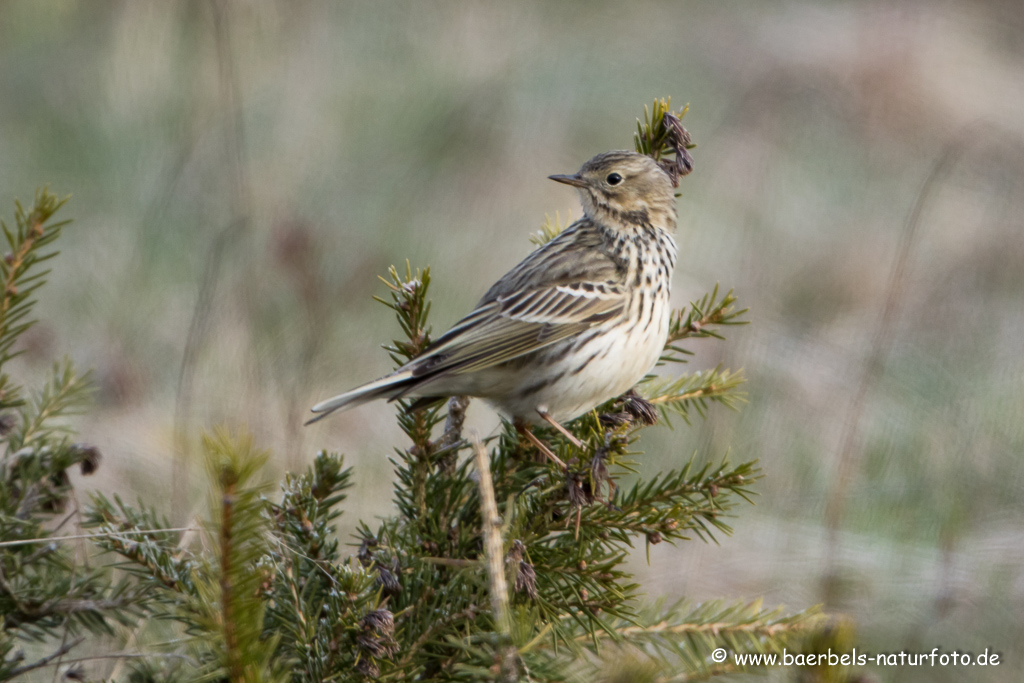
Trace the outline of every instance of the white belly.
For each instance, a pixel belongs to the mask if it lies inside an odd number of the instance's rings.
[[[481,372],[475,394],[486,399],[502,412],[529,423],[541,423],[538,411],[545,411],[559,422],[566,422],[629,390],[649,372],[662,354],[667,337],[669,307],[666,300],[655,305],[653,319],[643,320],[631,329],[624,329],[619,320],[610,321],[576,338],[555,344],[531,355],[530,362],[517,368],[508,365]],[[543,374],[538,371],[538,367],[548,367]]]

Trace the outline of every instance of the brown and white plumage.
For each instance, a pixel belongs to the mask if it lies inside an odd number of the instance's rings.
[[[585,216],[527,257],[492,286],[473,310],[421,354],[394,373],[313,406],[317,421],[331,412],[380,398],[468,395],[485,399],[519,422],[535,423],[545,414],[562,423],[629,389],[649,371],[662,352],[668,334],[669,290],[677,250],[672,235],[676,225],[674,189],[668,174],[649,157],[629,152],[608,152],[589,160],[576,175],[551,178],[578,187]]]

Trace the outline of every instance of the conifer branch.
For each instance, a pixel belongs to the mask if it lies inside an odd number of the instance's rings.
[[[204,436],[203,443],[214,496],[211,507],[214,516],[207,525],[210,546],[216,550],[216,564],[206,565],[196,583],[197,597],[190,601],[198,622],[208,632],[217,636],[210,649],[219,671],[233,683],[283,680],[283,672],[276,670],[273,655],[278,639],[277,634],[263,634],[265,604],[262,598],[264,578],[258,568],[263,558],[269,555],[270,549],[266,541],[268,524],[261,495],[265,487],[254,480],[270,454],[256,450],[250,436],[233,437],[223,430]]]
[[[688,104],[675,113],[671,109],[671,98],[656,99],[650,109],[645,105],[643,123],[637,118],[637,131],[634,135],[634,145],[638,153],[648,155],[658,162],[669,175],[674,186],[678,187],[680,177],[689,174],[693,169],[693,160],[688,151],[696,146],[681,122],[688,110]],[[666,158],[673,155],[672,161]]]
[[[717,469],[706,465],[696,472],[691,473],[689,464],[681,470],[670,472],[636,484],[629,490],[615,497],[610,506],[597,505],[589,507],[584,514],[584,523],[597,527],[628,533],[645,535],[649,543],[656,544],[664,540],[684,539],[686,531],[693,531],[703,538],[714,540],[713,529],[729,534],[732,529],[721,520],[733,506],[730,494],[736,495],[749,502],[754,493],[747,487],[762,476],[754,463],[744,463],[736,467],[730,467],[724,461]]]
[[[746,380],[742,371],[723,370],[720,366],[708,371],[685,374],[675,378],[652,378],[644,382],[640,389],[645,400],[661,410],[663,417],[667,420],[667,410],[680,414],[689,425],[691,408],[702,418],[706,416],[710,402],[715,402],[734,410],[737,404],[746,400],[745,394],[737,390]]]
[[[82,413],[88,402],[92,389],[89,375],[81,376],[77,375],[69,359],[65,359],[62,363],[55,363],[52,368],[50,377],[41,392],[31,402],[23,402],[19,409],[21,417],[20,424],[7,438],[10,449],[17,451],[35,442],[45,441],[57,433],[65,433],[69,430],[59,423],[54,424],[53,419]]]
[[[6,543],[0,547],[0,681],[58,661],[83,640],[78,633],[109,634],[116,623],[123,623],[138,612],[139,593],[101,569],[81,569],[72,552],[52,538],[64,523],[53,523],[66,509],[73,495],[68,469],[78,466],[85,475],[92,474],[99,465],[100,453],[95,447],[70,442],[70,431],[59,419],[80,412],[89,393],[89,379],[77,374],[69,361],[55,364],[51,375],[32,401],[23,400],[24,388],[15,384],[2,367],[21,352],[13,350],[21,335],[35,323],[30,317],[37,300],[36,295],[50,271],[39,267],[57,255],[51,247],[69,221],[53,222],[53,215],[65,202],[44,189],[37,192],[30,210],[16,203],[14,228],[0,221],[9,251],[0,261],[0,412],[0,442],[4,445],[0,463],[0,536]],[[41,640],[53,637],[55,652],[27,665],[13,644],[19,640]]]
[[[511,626],[509,611],[508,589],[505,573],[503,543],[501,535],[502,520],[498,513],[491,476],[489,457],[486,450],[474,433],[470,438],[475,457],[475,463],[479,477],[479,482],[483,543],[490,584],[489,592],[493,616],[499,635],[507,640],[510,636]],[[511,644],[506,642],[499,647],[500,665],[499,681],[511,683],[517,680],[517,660],[515,648]]]
[[[480,493],[483,543],[490,583],[490,598],[494,618],[500,633],[508,635],[510,627],[509,619],[508,592],[504,567],[504,554],[501,533],[502,520],[498,513],[490,470],[489,458],[485,448],[474,433],[470,438],[475,458],[474,460],[479,478],[478,484]]]
[[[9,680],[34,670],[49,666],[61,659],[66,654],[85,641],[85,637],[80,637],[64,643],[54,652],[36,661],[25,665],[14,667],[8,670],[4,671],[2,666],[0,666],[0,680]]]
[[[150,582],[179,593],[194,594],[193,574],[198,566],[186,556],[180,556],[178,552],[179,534],[189,531],[189,528],[169,528],[168,521],[140,502],[137,509],[128,505],[116,494],[112,501],[102,494],[95,493],[83,521],[83,527],[99,529],[93,537],[102,550],[118,554],[130,562],[122,568],[142,581],[144,586]]]
[[[713,337],[720,340],[725,338],[713,328],[717,326],[744,325],[750,322],[738,319],[749,311],[746,309],[734,310],[736,298],[731,290],[719,299],[718,295],[719,287],[717,283],[712,291],[696,302],[691,302],[689,309],[681,309],[674,311],[670,319],[668,340],[666,350],[672,350],[671,346],[684,339]]]
[[[423,352],[430,343],[430,330],[426,324],[431,304],[426,297],[430,283],[430,268],[414,271],[407,260],[404,278],[393,265],[389,270],[390,281],[380,278],[390,290],[391,302],[379,297],[373,297],[394,311],[407,340],[394,340],[390,346],[385,346],[396,365],[401,365]],[[433,429],[441,420],[438,406],[420,406],[414,402],[403,400],[398,402],[400,426],[413,443],[412,447],[399,455],[409,469],[412,480],[411,506],[404,511],[412,518],[422,519],[427,516],[426,481],[430,473],[436,449],[430,438]]]
[[[0,295],[0,367],[18,353],[12,353],[11,349],[18,337],[35,322],[27,319],[36,303],[33,293],[45,283],[45,278],[50,270],[39,272],[36,266],[58,255],[56,251],[40,253],[41,249],[59,238],[62,228],[71,221],[50,222],[51,218],[66,202],[69,198],[59,199],[46,189],[37,191],[32,209],[27,211],[20,203],[16,201],[15,226],[12,231],[2,220],[0,224],[10,250],[0,261],[0,281],[4,287]],[[0,396],[0,408],[11,406],[13,397]]]
[[[531,243],[538,247],[542,246],[556,237],[568,227],[572,224],[571,215],[567,213],[565,220],[562,220],[560,214],[556,211],[554,218],[547,214],[545,216],[545,220],[540,229],[529,237]]]
[[[714,648],[722,647],[733,653],[781,652],[783,648],[797,641],[822,626],[823,616],[817,606],[793,615],[783,615],[780,608],[765,610],[760,600],[728,604],[717,600],[693,606],[684,601],[665,609],[658,605],[642,612],[631,622],[620,621],[613,624],[614,634],[630,653],[636,665],[653,665],[660,675],[656,680],[688,680],[712,676],[736,669],[731,663],[725,668],[708,660]],[[610,635],[604,634],[601,639],[611,640]],[[688,676],[679,676],[680,670],[686,671]],[[589,640],[580,636],[580,644]]]

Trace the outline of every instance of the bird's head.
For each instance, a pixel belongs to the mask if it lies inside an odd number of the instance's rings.
[[[626,151],[613,151],[597,155],[583,165],[579,172],[573,175],[551,175],[550,179],[578,188],[585,215],[607,227],[626,229],[649,225],[671,230],[676,227],[676,215],[674,189],[670,176],[649,156]]]

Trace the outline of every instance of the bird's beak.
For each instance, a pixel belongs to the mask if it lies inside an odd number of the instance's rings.
[[[573,175],[552,175],[548,178],[557,182],[578,187],[586,187],[588,183],[578,174]]]

